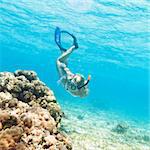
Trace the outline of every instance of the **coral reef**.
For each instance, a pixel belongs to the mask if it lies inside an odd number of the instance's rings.
[[[72,148],[69,138],[60,131],[59,125],[63,114],[57,102],[53,92],[42,82],[38,78],[35,72],[31,71],[17,71],[14,73],[5,72],[0,73],[0,150],[40,150],[44,149],[57,150],[71,150]]]

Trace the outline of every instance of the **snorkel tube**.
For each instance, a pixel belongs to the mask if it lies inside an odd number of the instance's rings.
[[[83,87],[87,85],[91,79],[91,75],[88,75],[88,77],[87,81],[84,85],[76,87],[79,89],[79,90]]]
[[[69,35],[73,38],[73,42],[72,46],[75,46],[75,49],[79,48],[78,47],[78,45],[76,37],[72,34],[67,31],[62,30],[62,32],[59,27],[56,27],[55,32],[55,41],[57,45],[60,49],[60,50],[65,51],[68,49],[66,48],[64,48],[61,43],[61,34],[64,33],[68,34]]]

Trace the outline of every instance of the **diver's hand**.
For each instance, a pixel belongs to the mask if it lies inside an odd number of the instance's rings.
[[[57,83],[58,85],[62,83],[62,79],[63,80],[67,77],[63,76],[57,81]]]

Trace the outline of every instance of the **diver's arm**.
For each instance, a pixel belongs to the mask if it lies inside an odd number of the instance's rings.
[[[66,76],[65,75],[61,77],[57,82],[59,84],[64,80],[66,79]]]

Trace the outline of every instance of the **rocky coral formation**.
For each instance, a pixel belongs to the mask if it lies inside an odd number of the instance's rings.
[[[0,150],[40,150],[44,149],[57,150],[71,150],[72,148],[69,140],[66,136],[62,134],[59,128],[59,124],[61,120],[62,114],[60,107],[57,102],[53,92],[42,82],[38,78],[35,72],[31,71],[16,71],[15,73],[11,73],[7,72],[3,73],[0,73]]]
[[[129,127],[126,123],[120,122],[122,123],[118,123],[112,130],[113,131],[120,134],[126,133],[129,128]]]

